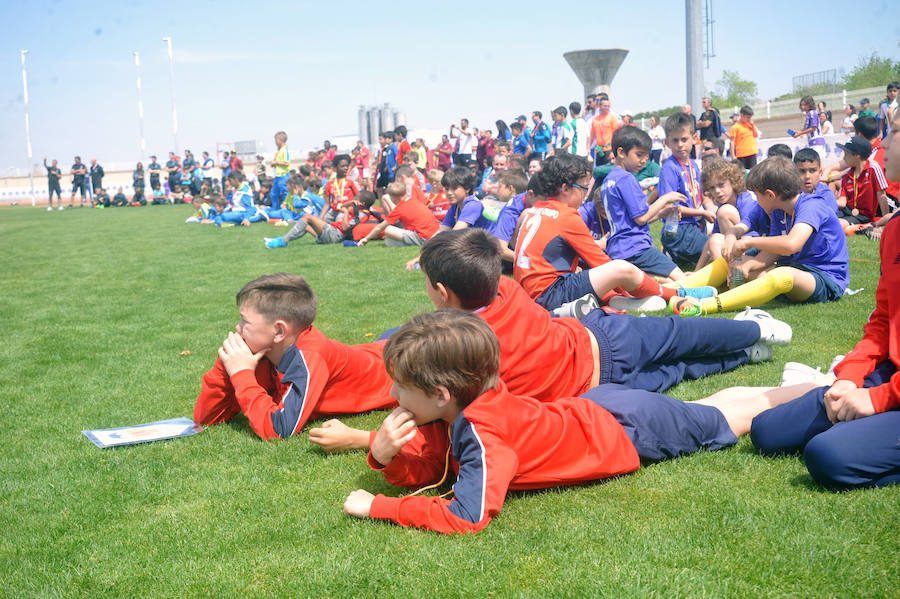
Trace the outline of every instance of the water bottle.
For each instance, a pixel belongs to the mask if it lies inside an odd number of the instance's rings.
[[[742,264],[742,258],[739,257],[732,261],[730,269],[730,281],[729,288],[734,288],[742,285],[745,281],[743,271],[741,270]]]
[[[665,218],[663,230],[664,235],[668,237],[675,237],[679,224],[679,212],[677,207],[672,207]]]

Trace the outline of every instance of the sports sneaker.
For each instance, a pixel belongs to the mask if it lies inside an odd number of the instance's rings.
[[[782,376],[780,386],[783,387],[806,383],[812,383],[819,386],[831,386],[837,378],[831,373],[822,373],[820,368],[813,368],[807,365],[797,362],[786,362]]]
[[[687,288],[679,286],[676,292],[678,297],[691,297],[699,299],[714,297],[718,294],[717,288],[710,286],[703,286],[691,288]]]
[[[65,208],[61,205],[59,206],[58,207],[58,211],[63,211],[64,209]]]
[[[613,308],[627,313],[640,312],[649,312],[665,310],[667,305],[665,300],[660,296],[649,296],[641,298],[635,298],[623,296],[613,296],[608,303]]]
[[[285,247],[287,246],[287,243],[283,241],[282,237],[268,238],[264,238],[265,246],[269,249],[275,249]]]
[[[753,309],[748,306],[745,310],[735,315],[734,320],[756,322],[760,328],[761,340],[774,345],[785,345],[789,344],[792,338],[792,329],[789,324],[778,320],[765,311],[757,309]]]
[[[586,316],[590,311],[599,307],[599,303],[596,297],[593,293],[589,293],[577,299],[563,304],[550,312],[556,317],[573,317],[580,320]],[[344,241],[345,245],[349,242]]]
[[[695,298],[674,296],[669,300],[668,307],[672,313],[683,317],[700,316],[705,314],[700,304]]]
[[[291,222],[285,219],[283,219],[273,224],[275,225],[273,226],[282,227],[286,227],[291,226]]]
[[[773,356],[773,351],[771,346],[764,341],[760,340],[755,343],[750,347],[745,349],[750,359],[750,363],[756,363],[771,360]]]
[[[47,211],[51,211],[51,213],[53,209],[52,206],[48,206]]]

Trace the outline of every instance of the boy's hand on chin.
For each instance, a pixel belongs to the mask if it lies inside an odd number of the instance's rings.
[[[255,370],[258,363],[268,350],[268,348],[262,350],[254,354],[240,335],[235,332],[230,332],[219,349],[218,354],[229,376],[230,376],[242,370]]]

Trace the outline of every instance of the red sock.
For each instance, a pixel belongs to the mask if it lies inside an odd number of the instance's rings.
[[[672,288],[667,288],[662,286],[649,276],[644,273],[644,277],[639,286],[628,292],[633,296],[639,298],[657,295],[668,301],[672,297],[676,295],[676,290]]]

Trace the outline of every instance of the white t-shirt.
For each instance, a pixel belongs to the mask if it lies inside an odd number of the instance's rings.
[[[461,154],[471,154],[474,141],[474,135],[470,134],[465,134],[457,128],[457,132],[460,143],[459,152]]]
[[[588,156],[588,152],[589,124],[583,119],[579,117],[569,121],[575,130],[575,143],[573,143],[570,149],[575,154],[586,157]]]
[[[661,125],[658,125],[649,129],[648,134],[651,139],[652,145],[651,150],[660,150],[663,148],[665,136],[665,131]]]

